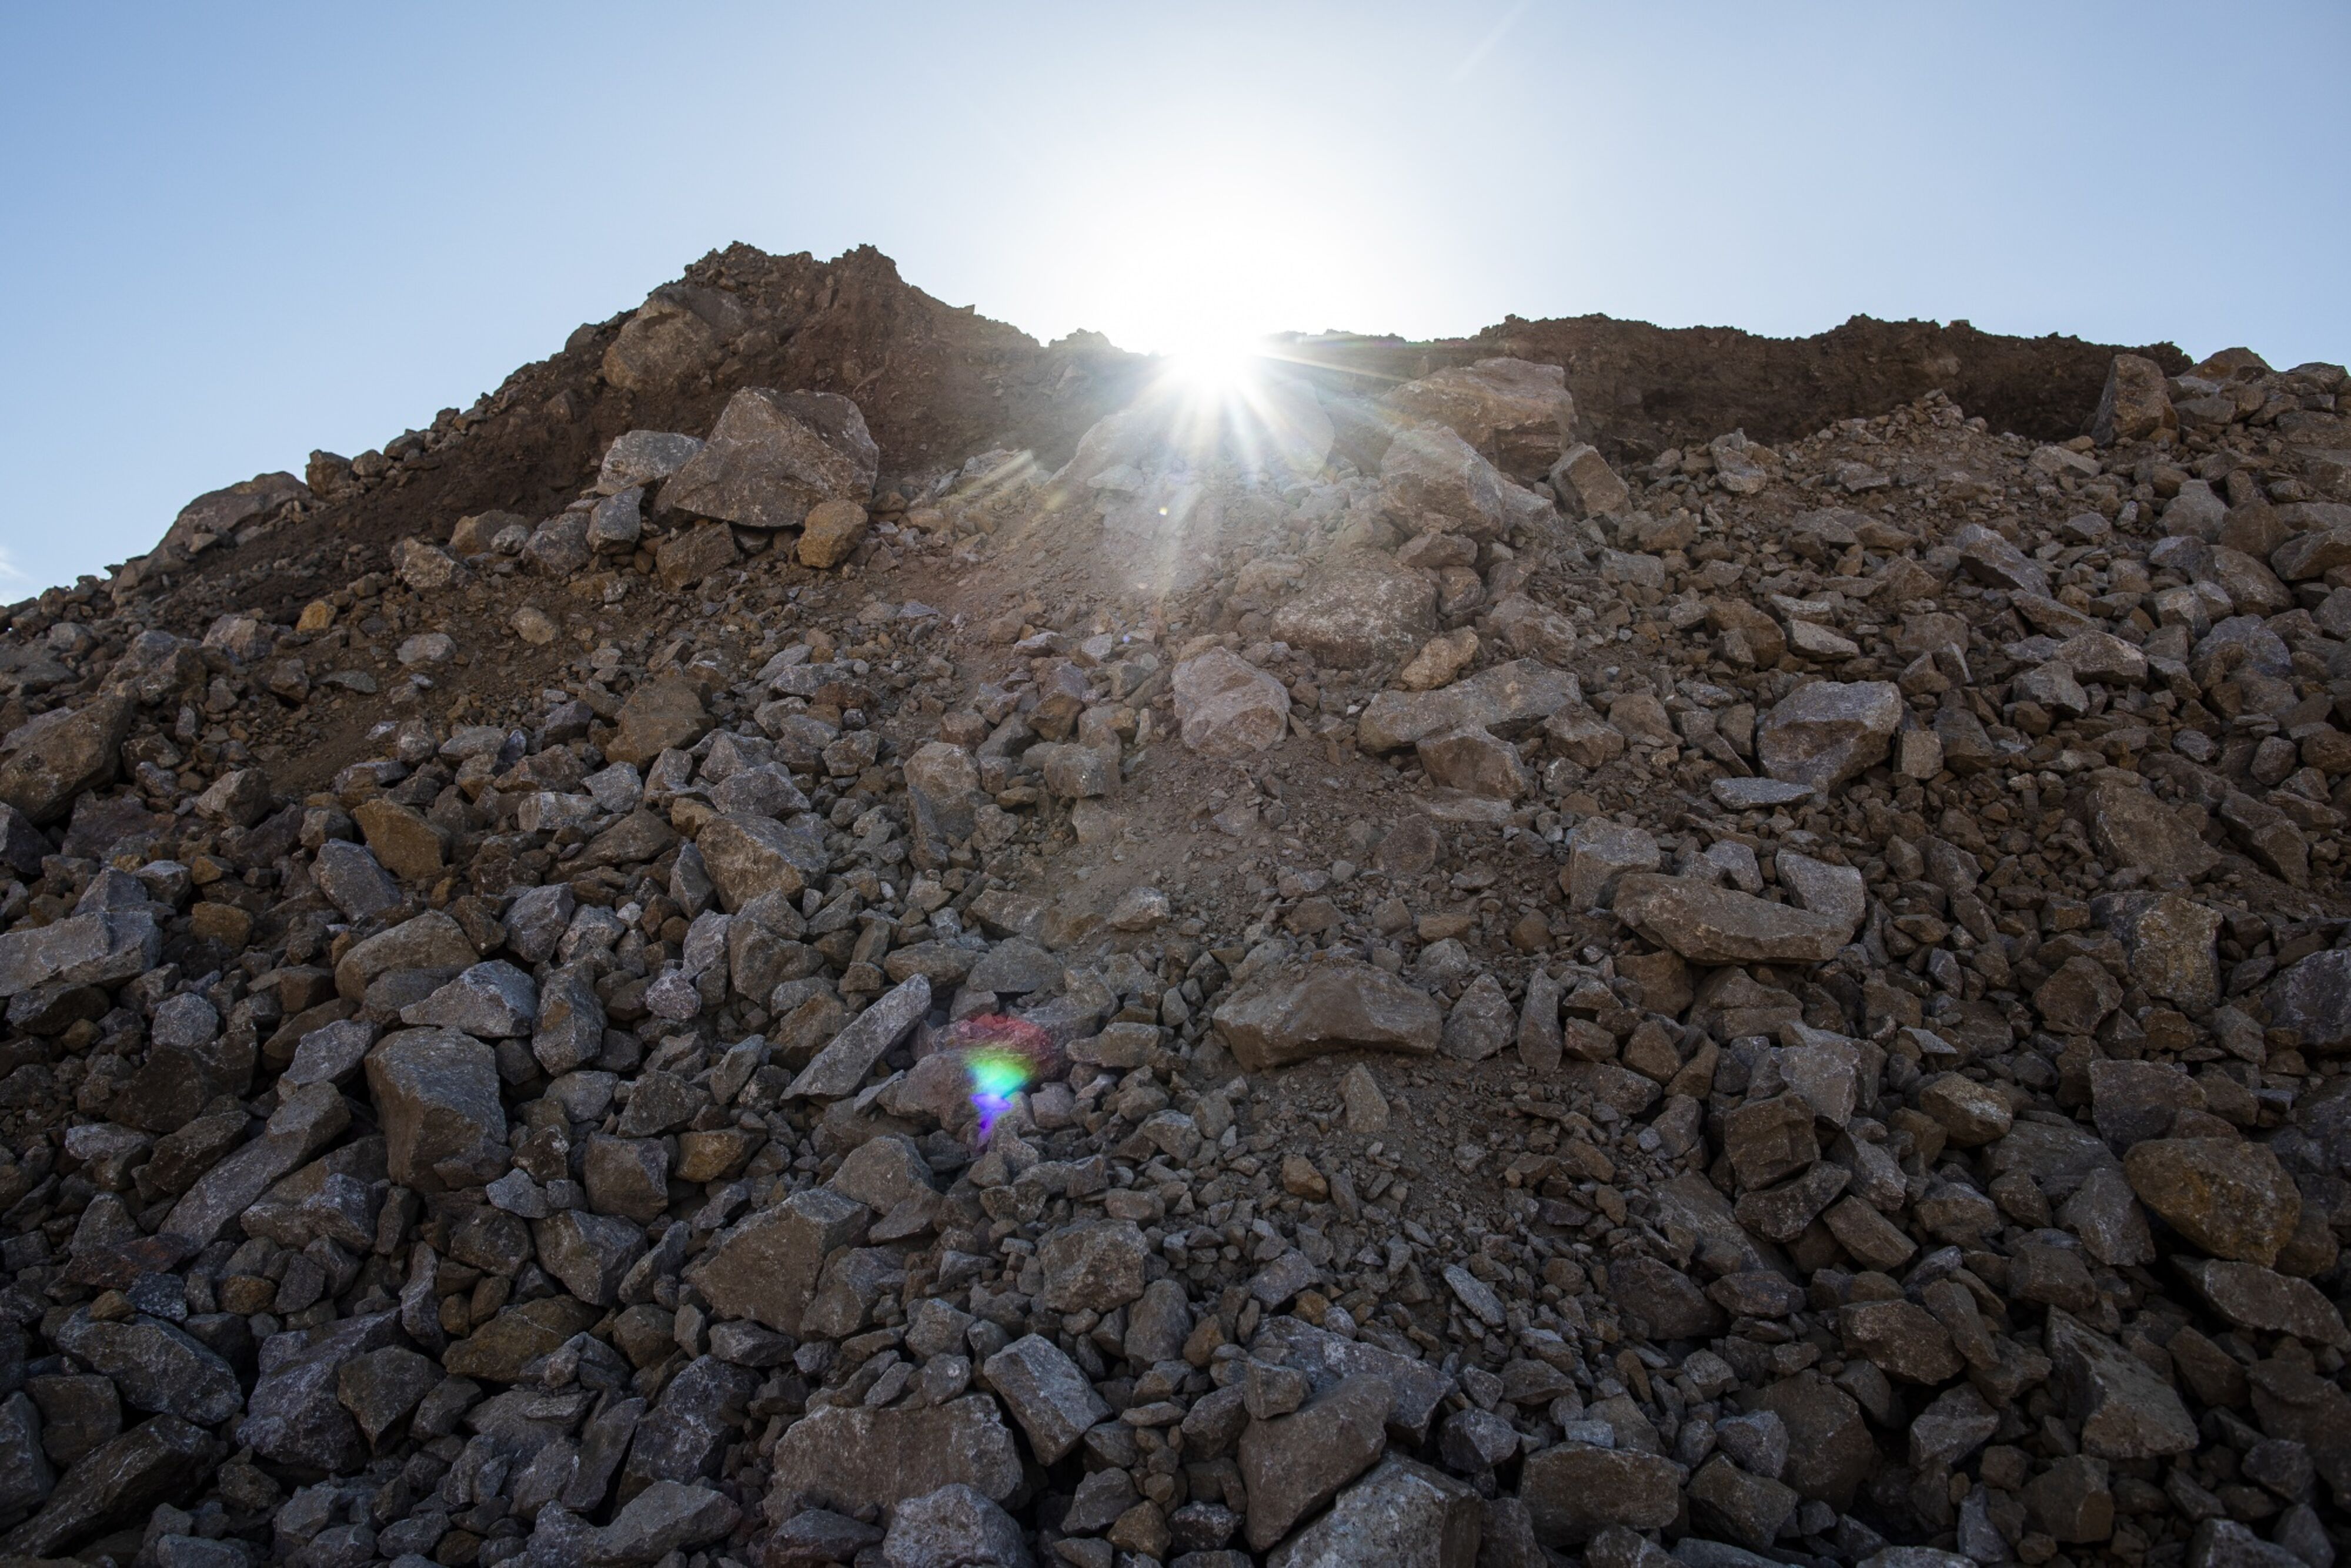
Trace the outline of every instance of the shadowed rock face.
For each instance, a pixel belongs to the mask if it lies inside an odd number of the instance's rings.
[[[1,1549],[47,1558],[141,1548],[149,1568],[713,1563],[1518,1564],[1572,1551],[1605,1568],[1768,1552],[1883,1568],[2051,1554],[2317,1561],[2351,1490],[2341,1243],[2351,1232],[2348,779],[2350,441],[2339,369],[2137,357],[1862,321],[1800,345],[1593,322],[1516,323],[1458,344],[1299,343],[1305,365],[1197,422],[1099,340],[1036,344],[909,289],[870,251],[825,264],[736,248],[425,434],[205,497],[141,570],[0,614],[0,1426]],[[1985,423],[1909,378],[1985,388]]]

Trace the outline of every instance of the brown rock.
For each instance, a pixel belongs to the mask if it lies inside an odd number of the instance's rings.
[[[711,727],[697,685],[683,674],[667,674],[641,683],[621,706],[615,737],[604,747],[609,759],[640,766],[647,765],[667,748],[689,747]]]
[[[1214,1025],[1245,1071],[1261,1071],[1355,1046],[1425,1056],[1438,1049],[1444,1017],[1430,996],[1377,967],[1353,960],[1316,962],[1304,971],[1273,971],[1243,983],[1215,1010]]]
[[[2155,1139],[2131,1147],[2124,1156],[2125,1174],[2138,1199],[2196,1246],[2218,1257],[2272,1266],[2299,1223],[2303,1201],[2294,1181],[2269,1148],[2236,1137]]]

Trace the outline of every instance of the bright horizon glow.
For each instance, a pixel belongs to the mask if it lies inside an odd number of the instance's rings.
[[[2351,299],[2336,276],[2351,235],[2351,170],[2325,134],[2168,137],[2146,157],[2139,130],[2217,104],[2331,104],[2351,50],[2351,9],[2334,0],[2282,0],[2250,12],[2164,1],[1896,8],[1851,0],[1648,7],[1502,0],[1437,8],[1376,0],[1114,10],[1049,1],[985,11],[919,0],[862,7],[706,0],[681,12],[606,3],[319,7],[251,0],[232,8],[16,7],[0,64],[0,134],[14,176],[0,285],[20,306],[0,393],[0,455],[13,485],[0,524],[0,602],[149,550],[188,499],[264,471],[300,471],[312,447],[356,455],[475,398],[730,241],[826,257],[871,243],[915,287],[1049,341],[1083,329],[1221,382],[1235,339],[1338,329],[1422,339],[1583,313],[1795,337],[1865,314],[2129,344],[2172,340],[2194,357],[2244,343],[2277,364],[2351,358]],[[2241,247],[2180,193],[2213,190],[2289,231],[2248,287]],[[683,111],[619,112],[599,94],[618,57]]]

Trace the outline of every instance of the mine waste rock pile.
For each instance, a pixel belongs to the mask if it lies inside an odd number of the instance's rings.
[[[2351,1518],[2351,431],[2343,369],[1861,322],[1798,344],[1587,321],[1513,322],[1458,342],[1300,338],[1219,395],[1083,336],[1048,346],[914,291],[871,251],[825,263],[732,248],[426,430],[197,498],[146,558],[7,610],[0,650],[0,1555],[126,1568],[788,1568],[1977,1565],[2330,1568]]]

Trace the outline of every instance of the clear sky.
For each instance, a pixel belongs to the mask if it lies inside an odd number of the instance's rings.
[[[729,240],[827,256],[870,241],[928,292],[1050,338],[1086,326],[1142,350],[1281,327],[1457,334],[1501,319],[1587,313],[1804,334],[1863,313],[2210,350],[2243,342],[2280,364],[2351,356],[2351,164],[2343,142],[2351,5],[2326,4],[1574,4],[917,5],[0,5],[0,284],[11,307],[0,383],[0,602],[146,550],[193,495],[331,449],[352,455],[475,397]]]

